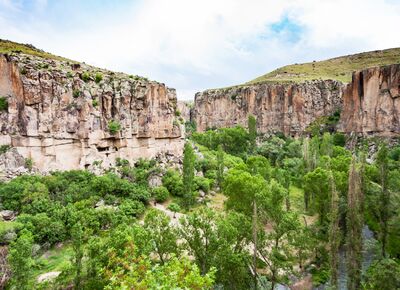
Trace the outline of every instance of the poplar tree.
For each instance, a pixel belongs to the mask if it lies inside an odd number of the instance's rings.
[[[357,167],[356,157],[353,155],[352,161],[349,173],[348,203],[347,218],[347,263],[348,277],[347,286],[349,290],[361,289],[361,279],[362,257],[362,237],[363,219],[362,206],[363,194],[361,188],[362,187],[361,180],[361,176],[359,170]]]
[[[183,192],[184,204],[187,208],[194,203],[194,168],[195,158],[194,151],[190,143],[186,142],[184,147],[183,168]]]
[[[250,145],[251,149],[250,147],[251,152],[254,151],[254,150],[256,146],[257,130],[256,125],[256,119],[253,115],[249,115],[248,118],[248,128]]]
[[[378,152],[376,161],[379,172],[380,194],[378,209],[378,213],[380,226],[380,230],[379,237],[381,244],[381,248],[382,256],[386,258],[386,251],[388,231],[388,224],[390,217],[390,192],[388,188],[388,150],[386,144],[382,144]]]
[[[217,182],[219,187],[221,187],[223,181],[224,167],[224,152],[221,145],[218,146],[217,157]]]
[[[334,289],[338,289],[338,252],[340,243],[340,239],[339,218],[340,220],[339,211],[339,200],[338,193],[334,181],[333,175],[331,170],[329,179],[330,183],[331,195],[331,205],[330,226],[329,233],[330,255],[331,281],[331,284]]]

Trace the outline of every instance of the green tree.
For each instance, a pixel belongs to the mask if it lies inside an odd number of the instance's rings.
[[[329,237],[330,258],[331,280],[331,284],[334,289],[338,289],[338,254],[340,243],[340,234],[341,234],[339,226],[340,217],[339,214],[339,198],[334,181],[332,172],[330,172],[329,181],[330,181],[331,199],[331,209],[330,218]]]
[[[347,262],[348,278],[347,285],[349,290],[353,290],[360,289],[361,285],[361,273],[362,251],[362,237],[363,217],[362,206],[363,194],[361,190],[362,182],[357,162],[355,156],[353,156],[349,174],[348,204],[347,217],[347,240],[346,244],[347,250],[346,254],[347,256]]]
[[[181,209],[179,205],[175,203],[171,203],[168,207],[168,209],[172,211],[174,214],[173,218],[177,217],[176,216],[176,213],[180,211]]]
[[[190,207],[194,202],[194,172],[195,156],[194,151],[192,145],[188,142],[187,142],[184,147],[183,168],[183,192],[184,204],[186,208]]]
[[[144,221],[144,227],[148,233],[150,241],[154,251],[157,255],[162,265],[164,265],[169,259],[173,253],[177,254],[177,229],[170,225],[171,220],[166,214],[156,209],[151,209],[147,214]]]
[[[258,248],[258,252],[261,256],[269,268],[268,279],[271,283],[271,289],[274,290],[276,283],[284,282],[287,278],[287,273],[292,270],[294,258],[292,252],[295,242],[295,238],[300,232],[301,226],[296,213],[285,211],[284,206],[285,198],[287,194],[287,190],[274,180],[271,180],[265,191],[262,191],[259,200],[260,219],[271,226],[272,230],[268,232],[261,230],[259,234]]]
[[[389,161],[388,154],[388,148],[384,142],[380,147],[380,148],[377,154],[376,164],[377,164],[379,175],[380,192],[378,210],[380,229],[378,236],[381,243],[381,248],[382,256],[386,258],[386,252],[387,242],[389,230],[390,210],[391,196],[388,186],[389,169],[388,166]]]
[[[72,249],[73,249],[74,254],[73,259],[74,277],[74,288],[77,289],[81,289],[82,273],[83,265],[82,263],[84,255],[84,231],[82,226],[79,222],[73,226],[71,230]]]
[[[217,157],[217,183],[220,188],[221,188],[224,177],[224,152],[221,145],[218,146]]]
[[[399,263],[392,259],[384,259],[375,262],[369,267],[365,276],[365,281],[363,284],[363,289],[368,290],[374,290],[378,289],[381,290],[385,290],[400,289],[400,267]]]
[[[310,209],[310,202],[313,207],[317,209],[318,215],[319,224],[323,231],[327,226],[329,209],[330,205],[329,186],[329,174],[328,170],[317,167],[314,171],[307,173],[304,177],[304,194],[305,206],[306,210]]]
[[[32,233],[24,229],[21,231],[19,236],[16,241],[12,242],[10,246],[9,257],[8,258],[12,274],[11,284],[17,289],[30,289],[30,279],[32,275],[32,271],[34,263],[32,256],[33,237]]]
[[[248,129],[249,135],[250,149],[251,153],[256,147],[257,130],[256,123],[256,119],[253,115],[249,115],[248,118]]]
[[[213,261],[218,249],[218,242],[216,229],[214,219],[215,221],[215,213],[211,210],[207,208],[202,208],[202,209],[186,216],[181,219],[181,226],[179,230],[180,236],[184,241],[186,247],[191,255],[194,257],[195,261],[199,268],[202,275],[204,275],[209,272],[214,261]]]

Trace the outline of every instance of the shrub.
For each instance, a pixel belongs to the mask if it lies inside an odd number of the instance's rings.
[[[123,201],[119,207],[120,210],[127,216],[133,216],[137,217],[143,214],[145,210],[144,204],[139,201],[126,199],[126,200]]]
[[[25,161],[25,167],[31,171],[33,167],[33,160],[30,158],[26,158]]]
[[[339,146],[344,147],[346,142],[346,136],[342,133],[335,133],[333,136],[333,143],[335,146]]]
[[[161,203],[167,200],[169,196],[169,193],[167,188],[163,186],[161,186],[153,189],[153,195],[156,201],[157,202]]]
[[[27,73],[27,71],[25,67],[24,67],[20,69],[20,73],[23,75],[26,75]]]
[[[5,153],[12,147],[9,145],[1,145],[0,148],[0,155]]]
[[[97,107],[98,105],[98,101],[99,100],[96,99],[92,100],[92,103],[93,107]]]
[[[211,180],[208,179],[208,178],[196,176],[194,180],[196,189],[204,191],[206,193],[208,193],[210,189]]]
[[[130,164],[128,160],[126,159],[122,159],[124,158],[117,157],[116,160],[116,166],[118,167],[129,166]]]
[[[4,97],[0,97],[0,111],[7,111],[8,109],[8,102],[6,98]]]
[[[72,78],[73,76],[72,72],[68,71],[66,74],[67,79],[68,78]]]
[[[164,186],[168,189],[169,193],[175,196],[182,196],[183,192],[183,183],[182,179],[180,175],[177,171],[172,170],[168,170],[164,176],[162,180]]]
[[[177,109],[175,111],[175,116],[179,117],[180,115],[181,117],[181,112]]]
[[[108,128],[111,134],[115,134],[120,131],[121,127],[120,123],[117,121],[113,120],[108,123]]]
[[[95,81],[96,83],[100,83],[103,79],[103,75],[100,73],[96,73],[95,77]]]
[[[84,72],[81,76],[81,77],[84,82],[88,82],[90,79],[90,74],[88,72]]]
[[[73,97],[75,98],[79,98],[77,97],[81,96],[81,91],[77,89],[74,89],[73,92]]]

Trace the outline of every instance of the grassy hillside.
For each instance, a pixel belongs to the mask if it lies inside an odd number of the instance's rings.
[[[62,60],[64,60],[71,61],[67,59],[62,57],[51,54],[37,48],[30,44],[22,44],[14,42],[7,40],[0,39],[0,53],[5,53],[9,54],[14,53],[22,53],[36,56],[51,59]]]
[[[396,63],[400,63],[400,48],[389,49],[367,52],[339,57],[321,61],[299,64],[288,65],[275,70],[259,77],[246,83],[245,85],[263,82],[289,82],[287,81],[301,82],[306,80],[319,79],[333,79],[345,82],[351,81],[351,76],[353,71],[375,66],[386,65]]]

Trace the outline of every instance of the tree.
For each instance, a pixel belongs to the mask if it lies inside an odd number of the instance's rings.
[[[183,168],[183,192],[184,204],[187,208],[191,206],[194,202],[194,171],[195,157],[194,152],[192,146],[189,142],[187,142],[184,147]]]
[[[217,183],[219,187],[221,187],[224,177],[224,152],[221,145],[218,146],[217,157]]]
[[[181,209],[179,205],[175,203],[171,203],[168,207],[168,209],[172,211],[174,213],[173,218],[175,218],[176,217],[176,213],[180,211]]]
[[[73,226],[71,230],[72,248],[74,253],[73,260],[73,266],[75,274],[74,281],[74,288],[77,289],[81,289],[82,271],[83,266],[82,263],[83,258],[84,254],[84,231],[80,221]]]
[[[250,149],[251,153],[256,147],[257,130],[256,125],[256,119],[253,115],[249,115],[248,118],[248,129],[249,135]]]
[[[349,174],[348,204],[347,217],[347,260],[348,278],[347,285],[349,290],[353,290],[360,289],[361,285],[361,273],[362,251],[362,236],[363,218],[362,205],[363,195],[361,189],[361,178],[359,170],[357,166],[356,157],[353,156]]]
[[[386,144],[382,144],[377,154],[376,162],[379,172],[380,193],[378,211],[380,228],[379,235],[379,239],[381,243],[381,248],[382,256],[386,258],[386,252],[387,240],[389,229],[388,225],[390,218],[390,206],[391,198],[390,191],[388,187],[388,179],[389,173],[388,165],[389,161],[388,154],[388,150]]]
[[[163,265],[168,261],[172,253],[177,253],[177,230],[170,225],[170,218],[166,214],[161,211],[155,209],[151,209],[147,214],[144,221],[144,227],[148,233],[150,241],[154,251],[158,256],[161,263]]]
[[[329,233],[330,255],[331,282],[332,288],[337,289],[338,287],[338,254],[340,243],[340,233],[339,222],[340,218],[339,213],[339,198],[334,181],[332,172],[330,172],[329,181],[330,181],[331,199],[331,207],[330,222]]]
[[[32,275],[32,268],[34,264],[32,257],[33,236],[32,233],[25,229],[23,229],[20,234],[16,241],[12,242],[10,247],[9,256],[9,261],[12,274],[11,284],[17,289],[30,289],[30,279]]]
[[[273,290],[276,284],[287,280],[287,272],[291,270],[293,266],[292,248],[295,243],[295,238],[300,232],[301,226],[296,213],[292,212],[287,212],[284,208],[284,202],[287,194],[287,190],[274,180],[271,180],[265,191],[262,191],[258,199],[260,213],[260,217],[266,224],[267,220],[273,230],[266,232],[262,229],[259,234],[259,238],[258,252],[269,268],[268,279],[271,283],[271,289]]]
[[[257,201],[258,197],[265,188],[267,184],[264,178],[258,174],[254,176],[249,173],[249,172],[237,169],[234,169],[229,171],[224,184],[224,193],[229,197],[226,203],[227,207],[231,208],[248,215],[252,215],[252,225],[253,247],[253,267],[254,287],[257,288],[257,249],[258,243],[257,238],[258,232],[258,214]],[[254,168],[254,173],[257,173],[257,165]],[[250,171],[252,169],[247,167],[245,168]]]
[[[205,275],[210,270],[213,263],[213,260],[217,252],[218,246],[218,242],[214,218],[215,220],[215,213],[211,210],[207,208],[202,208],[202,209],[186,216],[181,219],[181,226],[179,230],[180,236],[185,242],[186,247],[191,255],[193,255],[202,275]]]
[[[213,266],[215,266],[217,270],[216,275],[216,282],[224,285],[224,289],[249,289],[251,285],[251,277],[248,266],[250,262],[250,254],[248,250],[249,244],[251,240],[251,220],[244,214],[233,211],[228,211],[224,217],[216,220],[217,230],[218,249],[215,257]]]
[[[365,282],[362,288],[368,290],[373,290],[377,289],[384,290],[400,289],[400,266],[395,260],[391,259],[385,259],[374,262],[368,269],[365,278]]]
[[[317,167],[314,171],[307,173],[304,177],[304,189],[305,193],[304,196],[305,202],[305,206],[306,210],[310,209],[310,204],[311,202],[312,208],[316,208],[318,213],[319,223],[323,232],[327,226],[328,218],[329,206],[330,208],[329,199],[329,174],[328,170]]]

